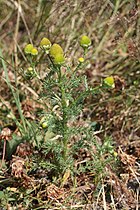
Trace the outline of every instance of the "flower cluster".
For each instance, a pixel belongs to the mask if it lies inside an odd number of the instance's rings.
[[[26,45],[26,47],[24,49],[25,54],[34,56],[38,55],[38,50],[31,44],[30,44]]]
[[[50,40],[48,38],[44,37],[40,42],[39,46],[40,46],[41,51],[40,56],[38,56],[39,52],[39,50],[31,44],[27,44],[24,49],[24,51],[30,64],[30,65],[26,70],[24,73],[27,79],[32,79],[37,73],[35,69],[36,65],[37,67],[38,62],[42,56],[43,54],[43,56],[47,54],[52,63],[57,67],[60,67],[65,64],[65,56],[64,52],[62,48],[59,44],[55,43],[52,44]],[[80,46],[84,49],[84,52],[88,52],[87,51],[91,44],[91,40],[88,36],[84,35],[80,38],[79,42]],[[78,60],[78,67],[81,66],[82,63],[84,63],[85,59],[82,57],[81,56]]]
[[[63,65],[65,62],[65,57],[64,52],[60,45],[56,43],[52,44],[50,40],[48,38],[44,37],[41,41],[40,43],[40,47],[45,53],[49,54],[55,65]],[[90,44],[91,46],[91,41],[89,37],[85,35],[83,35],[80,39],[79,41],[80,45],[84,50],[89,48]],[[25,54],[28,55],[37,56],[38,54],[38,50],[31,44],[27,44],[24,49]],[[84,61],[84,58],[80,57],[78,61],[81,63],[85,62]]]

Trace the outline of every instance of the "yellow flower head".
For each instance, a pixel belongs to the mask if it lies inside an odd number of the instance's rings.
[[[26,54],[31,54],[32,49],[34,48],[32,44],[29,44],[25,46],[24,51]]]
[[[62,49],[60,45],[56,44],[53,44],[50,49],[50,53],[49,51],[51,57],[57,57],[55,56],[59,54],[60,56],[60,54],[63,55],[64,55],[63,49]]]
[[[52,45],[49,39],[48,39],[44,37],[41,41],[40,43],[40,47],[41,47],[47,50],[50,49],[51,45]]]
[[[41,117],[43,118],[41,119],[39,124],[40,124],[41,127],[45,129],[46,128],[48,127],[48,121],[47,117],[43,116],[45,117]]]
[[[84,35],[83,35],[80,40],[80,43],[81,47],[86,48],[88,48],[91,44],[91,40],[88,36]]]
[[[83,63],[84,62],[84,58],[82,57],[81,57],[78,59],[79,63]]]
[[[118,153],[114,151],[113,156],[114,154],[115,159],[118,155]]]
[[[104,79],[104,83],[110,87],[113,88],[115,87],[115,82],[113,76],[109,76],[111,77],[107,77]]]
[[[29,71],[30,73],[34,72],[34,69],[32,67],[28,67],[27,71],[28,69],[28,73]]]
[[[31,55],[35,56],[38,55],[38,50],[35,48],[34,47],[31,51]]]
[[[61,65],[65,63],[65,58],[63,54],[56,54],[54,58],[53,56],[53,60],[54,64],[59,65]]]

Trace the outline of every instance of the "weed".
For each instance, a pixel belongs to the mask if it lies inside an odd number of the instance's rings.
[[[115,0],[103,1],[99,0],[86,2],[82,0],[62,1],[25,1],[1,1],[0,11],[2,20],[0,26],[1,49],[0,54],[1,62],[0,66],[2,80],[0,102],[0,126],[1,136],[0,152],[3,167],[0,171],[0,208],[7,209],[104,209],[110,208],[117,209],[138,208],[138,201],[139,191],[135,184],[139,185],[139,140],[139,61],[139,5],[138,1],[125,1]],[[8,138],[4,135],[5,129],[10,129],[11,134]],[[76,41],[80,34],[85,34],[79,42]],[[44,32],[46,37],[41,40],[40,44],[36,44],[39,39],[44,36]],[[92,38],[86,37],[85,32]],[[30,45],[25,46],[30,41]]]
[[[33,75],[38,78],[42,87],[40,94],[40,100],[47,100],[48,106],[46,113],[45,109],[39,123],[40,128],[43,129],[44,135],[44,140],[37,144],[42,151],[45,156],[49,158],[46,163],[40,162],[39,165],[44,168],[45,166],[52,174],[52,176],[60,175],[62,176],[68,169],[73,168],[74,161],[73,156],[74,158],[75,149],[78,148],[75,143],[74,150],[70,147],[73,134],[77,135],[83,131],[85,137],[77,143],[83,142],[80,149],[84,148],[84,147],[91,151],[90,144],[95,146],[97,150],[96,154],[91,154],[93,160],[85,166],[84,165],[84,170],[90,170],[93,161],[98,174],[101,167],[101,172],[108,161],[109,162],[108,158],[102,161],[101,158],[108,148],[113,150],[113,148],[106,143],[106,148],[104,144],[99,150],[98,144],[92,136],[93,132],[89,125],[85,128],[81,126],[78,128],[72,125],[77,118],[81,112],[83,108],[84,102],[89,95],[96,94],[105,88],[114,88],[114,81],[113,77],[108,77],[105,79],[103,84],[93,88],[89,86],[87,80],[86,76],[81,76],[78,70],[83,68],[86,61],[86,55],[91,44],[90,38],[84,35],[80,39],[80,44],[83,49],[83,57],[81,57],[77,60],[77,64],[74,68],[67,64],[64,52],[60,45],[55,43],[53,45],[48,38],[43,38],[40,43],[40,49],[37,50],[34,46],[30,44],[26,45],[24,50],[28,60],[29,66],[26,72],[26,77],[28,72],[28,79],[33,79]],[[45,78],[40,78],[38,66],[44,58],[48,61],[47,70]],[[31,53],[35,48],[38,53],[38,54]],[[51,137],[47,138],[47,134],[51,133]],[[89,139],[90,141],[89,145],[84,143],[86,141],[87,143]]]

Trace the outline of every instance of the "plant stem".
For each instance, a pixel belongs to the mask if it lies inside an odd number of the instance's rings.
[[[4,140],[3,150],[3,154],[2,158],[1,167],[2,168],[4,161],[6,148],[6,140]]]
[[[61,68],[59,68],[58,75],[58,79],[60,87],[61,95],[61,100],[62,112],[63,124],[62,122],[63,129],[62,127],[63,133],[63,157],[65,161],[67,158],[67,149],[68,149],[67,145],[68,141],[67,130],[68,129],[67,125],[67,121],[66,106],[67,108],[66,99],[65,92],[65,88],[63,84],[61,70]]]
[[[64,88],[61,89],[62,97],[62,104],[63,118],[63,144],[64,148],[63,155],[65,161],[67,158],[67,145],[68,141],[67,134],[67,122],[66,107],[65,92]]]

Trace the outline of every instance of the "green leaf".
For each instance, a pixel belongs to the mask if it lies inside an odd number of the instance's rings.
[[[23,140],[21,137],[14,135],[12,139],[13,140],[7,141],[6,148],[6,157],[9,159],[11,159],[12,154],[15,152],[17,147]]]
[[[2,191],[0,191],[0,199],[4,198],[5,196],[4,192]]]

